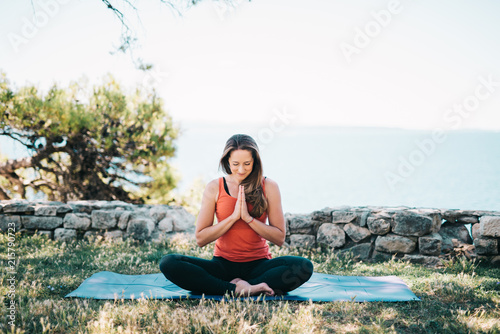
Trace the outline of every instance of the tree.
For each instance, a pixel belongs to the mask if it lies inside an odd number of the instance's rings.
[[[120,200],[136,203],[142,203],[160,197],[165,200],[165,194],[175,187],[176,179],[167,161],[175,153],[174,142],[178,131],[173,125],[171,118],[164,110],[162,101],[155,92],[138,89],[127,95],[112,76],[108,76],[102,85],[89,89],[87,83],[72,82],[66,90],[53,85],[46,94],[42,94],[32,85],[13,90],[5,74],[0,74],[0,136],[5,136],[24,145],[30,153],[29,157],[0,161],[0,199],[9,199],[15,197],[26,198],[31,194],[43,195],[50,200],[66,201],[83,199]]]
[[[122,33],[120,37],[120,44],[116,49],[116,51],[124,53],[129,53],[136,67],[141,70],[145,71],[150,70],[153,66],[152,64],[146,63],[140,58],[136,58],[133,54],[133,49],[138,47],[137,38],[135,32],[126,16],[124,15],[126,9],[131,9],[139,14],[135,5],[128,0],[101,0],[104,5],[111,11],[120,22],[122,26]],[[161,3],[173,10],[177,15],[181,15],[187,10],[201,2],[203,0],[157,0]],[[217,7],[226,8],[234,8],[236,3],[240,1],[252,1],[250,0],[211,0],[219,5]]]

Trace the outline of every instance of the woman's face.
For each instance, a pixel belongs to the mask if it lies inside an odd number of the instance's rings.
[[[247,150],[238,149],[231,152],[230,156],[228,160],[231,171],[234,176],[240,181],[244,180],[252,172],[253,166],[253,158],[251,152]]]

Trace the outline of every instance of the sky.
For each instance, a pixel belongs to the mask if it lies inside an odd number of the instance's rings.
[[[111,53],[119,43],[121,24],[100,0],[5,0],[0,3],[0,69],[16,87],[35,83],[42,91],[54,83],[62,85],[86,78],[92,83],[99,83],[108,72],[126,87],[132,89],[140,85],[156,89],[164,100],[166,108],[177,124],[203,123],[208,124],[254,124],[274,128],[278,121],[290,125],[384,127],[433,130],[437,128],[447,130],[465,129],[500,130],[500,44],[498,40],[500,5],[499,1],[445,0],[400,1],[358,0],[271,0],[233,1],[232,5],[206,0],[179,15],[158,0],[132,1],[138,12],[122,6],[141,46],[133,54],[154,65],[152,73],[146,74],[136,69],[129,55]]]

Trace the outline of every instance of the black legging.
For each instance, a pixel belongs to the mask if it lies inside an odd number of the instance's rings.
[[[229,282],[235,278],[240,278],[253,285],[264,282],[268,284],[274,291],[277,296],[297,288],[310,279],[313,272],[313,264],[307,259],[296,256],[284,256],[271,259],[263,259],[247,262],[233,262],[220,257],[214,257],[210,260],[176,254],[164,255],[160,262],[160,269],[167,279],[182,288],[199,294],[204,293],[208,295],[223,295],[227,292],[231,294],[235,289],[236,285]]]

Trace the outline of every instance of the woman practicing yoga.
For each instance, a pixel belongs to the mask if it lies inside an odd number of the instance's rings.
[[[177,254],[170,254],[163,257],[160,262],[160,269],[167,279],[184,289],[209,295],[223,295],[227,293],[238,296],[244,296],[264,294],[269,296],[282,295],[300,286],[310,278],[313,272],[313,264],[306,258],[295,256],[283,256],[272,259],[266,239],[279,247],[285,242],[286,227],[282,209],[280,192],[277,183],[263,176],[262,164],[256,142],[250,136],[238,134],[231,137],[227,142],[219,165],[227,176],[209,182],[205,189],[196,225],[196,240],[200,248],[216,240],[213,257],[209,260]],[[214,213],[218,222],[214,225]]]

